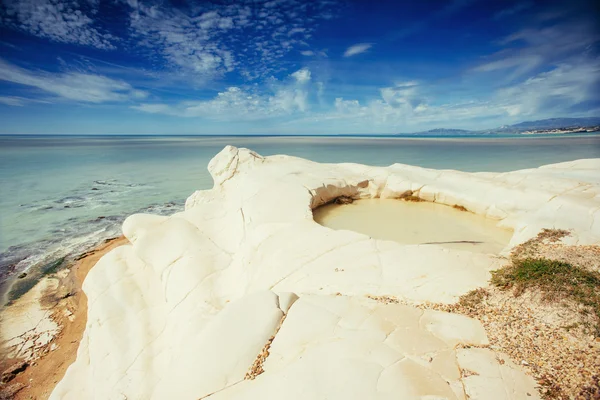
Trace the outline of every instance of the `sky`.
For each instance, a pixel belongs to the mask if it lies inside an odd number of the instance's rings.
[[[1,0],[0,9],[0,134],[332,134],[407,133],[439,128],[482,129],[542,118],[600,116],[600,8],[594,1],[472,0],[430,1],[244,0],[240,1],[40,0]]]

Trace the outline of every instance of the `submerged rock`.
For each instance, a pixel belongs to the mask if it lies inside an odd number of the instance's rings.
[[[424,302],[452,303],[470,290],[487,285],[491,271],[503,263],[497,256],[430,246],[409,245],[374,239],[356,232],[331,230],[314,222],[311,210],[339,198],[402,198],[409,194],[423,200],[461,206],[473,213],[497,220],[499,225],[515,230],[506,252],[548,227],[568,229],[573,233],[563,240],[584,244],[600,242],[600,160],[583,160],[500,174],[433,170],[397,164],[384,168],[350,164],[321,164],[289,156],[262,157],[252,151],[228,146],[208,164],[216,186],[212,190],[197,191],[188,198],[185,210],[169,217],[139,214],[127,218],[122,231],[131,243],[107,253],[90,272],[83,286],[88,299],[88,321],[76,360],[51,395],[51,399],[115,398],[150,399],[319,399],[389,399],[393,398],[498,399],[538,398],[534,380],[504,356],[487,348],[487,335],[479,321],[451,313],[422,310],[414,306]]]

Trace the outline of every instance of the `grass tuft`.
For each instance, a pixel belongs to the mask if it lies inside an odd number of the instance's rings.
[[[527,289],[539,290],[543,295],[544,299],[550,301],[570,300],[584,307],[583,312],[592,312],[596,318],[596,335],[600,335],[600,273],[583,269],[564,262],[539,258],[525,258],[523,259],[513,259],[512,265],[492,272],[492,284],[504,290],[513,289],[516,296],[520,295]]]

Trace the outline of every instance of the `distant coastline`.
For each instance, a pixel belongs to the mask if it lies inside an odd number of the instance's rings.
[[[564,134],[585,133],[589,133],[596,132],[600,131],[600,126],[595,126],[593,127],[570,127],[550,129],[541,129],[522,132],[523,135],[540,134]]]
[[[121,137],[134,139],[155,138],[167,138],[171,140],[178,138],[258,138],[262,137],[269,138],[287,137],[330,138],[461,138],[511,138],[534,135],[541,137],[559,134],[578,134],[587,135],[600,133],[600,117],[590,117],[586,118],[555,118],[532,121],[524,121],[516,124],[497,127],[488,129],[470,130],[451,128],[436,128],[425,131],[411,132],[389,132],[367,133],[362,132],[346,133],[269,133],[257,132],[253,133],[187,134],[169,134],[169,132],[133,133],[92,133],[88,134],[76,133],[0,133],[0,138],[13,137],[41,138],[58,137],[97,139]]]
[[[541,138],[549,138],[563,136],[556,133],[563,133],[570,137],[579,137],[600,136],[600,127],[596,130],[581,130],[565,132],[555,132],[549,131],[510,133],[488,133],[473,132],[458,134],[426,133],[427,132],[411,133],[390,133],[368,134],[364,133],[346,134],[234,134],[204,135],[138,134],[92,134],[88,135],[74,134],[0,134],[0,140],[4,138],[12,138],[49,139],[62,137],[72,139],[96,139],[100,140],[117,138],[145,140],[152,140],[163,139],[167,140],[188,139],[239,139],[262,138],[307,138],[316,139],[321,138],[326,139],[336,138],[377,139],[515,139],[532,137]]]

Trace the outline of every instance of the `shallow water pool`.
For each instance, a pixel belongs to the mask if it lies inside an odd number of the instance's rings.
[[[349,230],[365,234],[376,239],[391,240],[406,244],[439,245],[448,248],[490,254],[498,254],[507,246],[513,234],[512,230],[497,227],[497,221],[451,207],[429,202],[412,202],[394,199],[362,199],[346,205],[331,204],[325,205],[313,210],[314,220],[324,226],[338,230]]]

